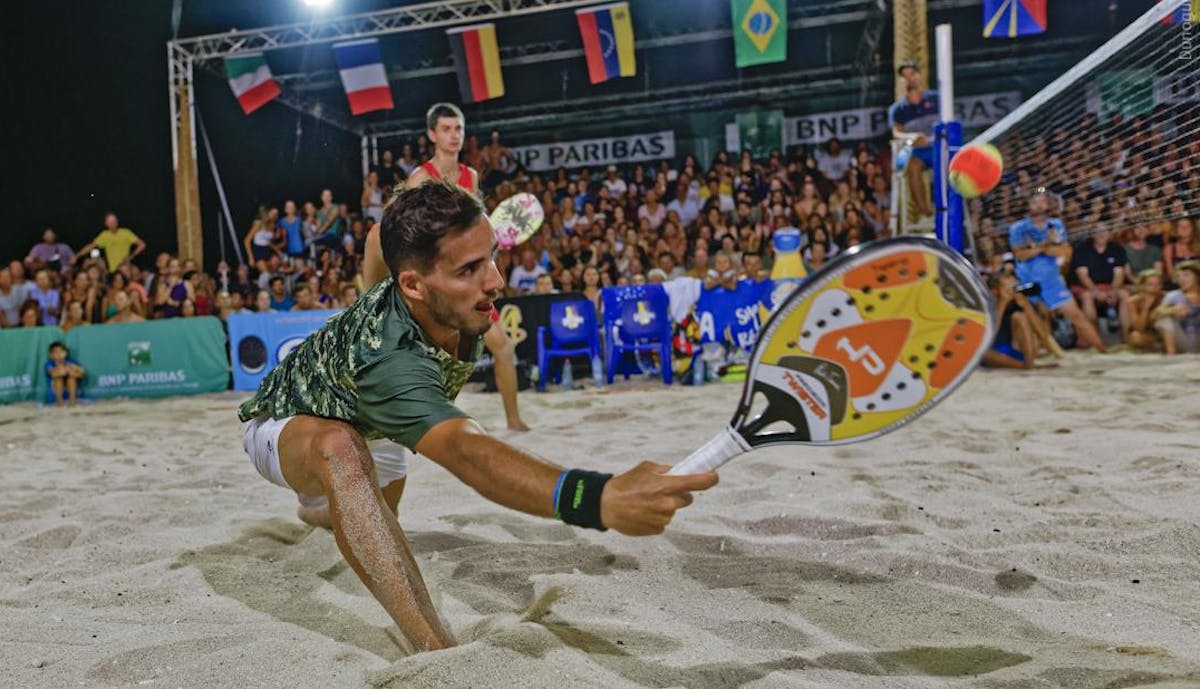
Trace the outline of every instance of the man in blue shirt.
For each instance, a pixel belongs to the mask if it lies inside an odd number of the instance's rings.
[[[1058,259],[1067,257],[1071,253],[1066,230],[1061,220],[1049,217],[1053,202],[1044,188],[1038,188],[1029,200],[1029,215],[1011,226],[1009,233],[1010,246],[1016,259],[1016,276],[1021,283],[1035,283],[1040,291],[1030,297],[1031,302],[1044,304],[1048,309],[1061,312],[1073,325],[1078,337],[1101,352],[1106,352],[1106,348],[1094,327],[1076,303],[1060,272]]]
[[[919,216],[932,216],[934,211],[929,187],[923,183],[923,170],[933,167],[933,128],[939,118],[938,93],[932,90],[923,90],[922,76],[916,61],[909,61],[899,65],[898,74],[905,82],[905,96],[890,106],[888,117],[894,138],[911,138],[915,135],[912,152],[905,171],[914,205]]]

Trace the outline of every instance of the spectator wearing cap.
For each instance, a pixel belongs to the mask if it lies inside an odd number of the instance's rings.
[[[628,191],[628,184],[619,176],[619,171],[616,165],[608,165],[606,169],[606,176],[602,183],[603,188],[607,189],[612,198],[617,198]]]

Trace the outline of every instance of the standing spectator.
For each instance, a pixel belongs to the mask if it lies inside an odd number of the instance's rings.
[[[1101,309],[1103,309],[1112,329],[1119,323],[1123,341],[1127,338],[1129,329],[1126,293],[1123,289],[1128,268],[1128,260],[1124,248],[1110,240],[1107,228],[1102,225],[1094,230],[1091,237],[1080,242],[1075,247],[1070,265],[1074,280],[1071,290],[1081,304],[1085,315],[1093,325],[1097,325]]]
[[[74,262],[75,253],[67,244],[58,242],[55,230],[51,227],[47,227],[43,233],[42,241],[32,248],[25,260],[25,264],[28,269],[35,272],[42,268],[47,268],[56,272],[61,272]]]
[[[291,262],[298,267],[303,265],[306,252],[303,231],[303,219],[298,216],[296,204],[293,200],[285,200],[283,215],[278,221],[278,225],[285,235],[285,251]]]
[[[509,286],[514,294],[527,294],[534,289],[538,277],[546,273],[546,269],[537,263],[537,256],[533,249],[527,247],[522,252],[522,262],[513,268],[509,278]]]
[[[311,242],[315,246],[335,247],[339,245],[345,224],[345,220],[341,213],[340,205],[334,203],[332,191],[325,188],[321,193],[322,206],[316,212],[315,216],[316,222],[315,235]]]
[[[480,170],[481,186],[487,189],[492,189],[507,178],[510,174],[516,170],[517,162],[515,155],[505,146],[501,143],[499,130],[492,130],[490,134],[490,142],[483,148],[482,163],[482,169]]]
[[[89,243],[81,248],[75,259],[81,256],[88,256],[91,251],[96,248],[103,250],[105,260],[107,264],[108,273],[116,272],[118,268],[127,258],[131,260],[137,257],[146,247],[145,242],[129,229],[119,225],[118,216],[111,212],[106,214],[104,220],[105,228]]]
[[[261,271],[262,267],[269,258],[277,254],[273,245],[275,240],[275,226],[270,222],[268,211],[264,208],[260,208],[256,217],[243,240],[244,247],[253,264]]]
[[[905,169],[912,199],[919,216],[930,216],[934,214],[929,186],[924,183],[923,172],[933,167],[933,127],[939,118],[938,96],[936,91],[923,90],[922,76],[916,61],[909,61],[899,66],[898,73],[905,83],[905,95],[891,106],[888,112],[889,123],[895,138],[913,138],[912,154]]]
[[[1179,289],[1171,292],[1164,297],[1161,305],[1152,316],[1155,320],[1155,326],[1163,337],[1166,354],[1187,353],[1200,353],[1200,262],[1189,261],[1177,265],[1177,278]]]
[[[384,201],[384,193],[379,183],[378,175],[374,172],[369,172],[364,183],[364,188],[361,197],[361,205],[364,217],[370,218],[376,223],[382,222]]]
[[[420,160],[414,157],[412,144],[406,143],[402,145],[402,151],[401,156],[397,164],[401,174],[388,184],[393,185],[402,182],[409,176],[414,169],[420,165]]]
[[[1082,340],[1102,352],[1107,351],[1097,331],[1075,302],[1059,272],[1058,259],[1065,258],[1069,249],[1066,230],[1059,219],[1050,217],[1051,198],[1044,189],[1038,188],[1028,201],[1029,215],[1011,226],[1009,234],[1009,242],[1016,259],[1016,276],[1022,283],[1037,283],[1040,293],[1030,298],[1031,302],[1044,304],[1051,311],[1060,311],[1071,323]]]
[[[78,386],[85,375],[85,370],[75,361],[69,358],[69,352],[63,343],[56,341],[51,344],[48,349],[48,358],[44,366],[45,373],[50,380],[51,388],[56,406],[73,405],[77,402]]]
[[[50,326],[57,325],[61,311],[61,294],[54,282],[55,278],[47,267],[38,270],[35,276],[35,284],[29,288],[28,298],[37,301],[41,309],[43,323]]]
[[[28,290],[25,285],[14,285],[13,274],[10,267],[0,267],[0,327],[14,327],[21,321],[21,311],[25,303],[29,298]]]
[[[378,183],[389,188],[397,183],[407,177],[407,172],[403,171],[402,167],[395,164],[392,150],[384,149],[381,156],[381,164],[376,168],[371,171],[376,177]],[[406,144],[407,149],[411,155],[411,148]]]

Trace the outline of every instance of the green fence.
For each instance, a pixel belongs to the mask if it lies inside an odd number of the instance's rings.
[[[96,399],[116,397],[160,397],[227,390],[229,372],[224,333],[220,322],[215,316],[134,323],[97,325],[73,328],[65,335],[56,327],[0,330],[0,403],[47,399],[47,382],[44,369],[49,343],[62,340],[70,350],[70,356],[87,371],[81,387],[81,397]]]

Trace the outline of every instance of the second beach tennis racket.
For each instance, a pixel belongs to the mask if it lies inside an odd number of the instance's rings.
[[[903,237],[854,247],[813,274],[778,305],[760,332],[736,412],[727,426],[710,441],[667,473],[682,474],[712,470],[754,448],[783,444],[838,445],[875,438],[907,424],[943,400],[972,373],[993,340],[994,326],[990,295],[974,268],[959,254],[935,239]]]
[[[492,212],[489,217],[499,246],[505,249],[511,249],[529,239],[541,226],[544,220],[544,210],[536,197],[528,193],[518,193],[502,201]]]

